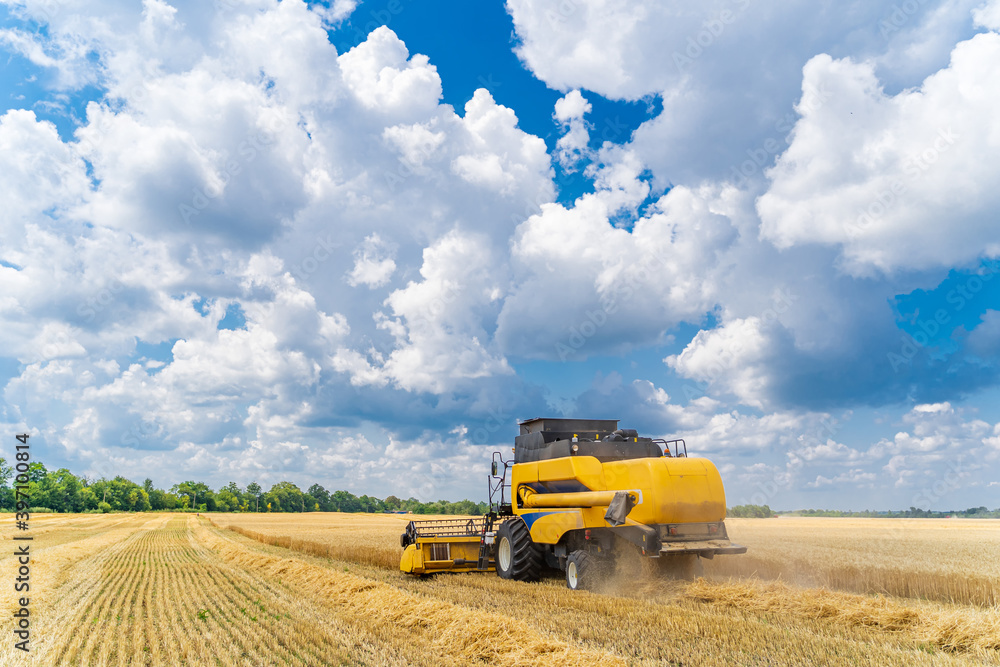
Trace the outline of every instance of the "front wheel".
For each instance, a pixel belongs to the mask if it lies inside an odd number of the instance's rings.
[[[567,559],[565,574],[567,587],[573,590],[585,590],[592,589],[597,580],[597,564],[594,557],[586,551],[578,550],[571,553]]]
[[[526,523],[519,517],[513,517],[502,524],[497,532],[496,571],[501,578],[523,581],[538,581],[541,573],[541,554],[532,541]]]

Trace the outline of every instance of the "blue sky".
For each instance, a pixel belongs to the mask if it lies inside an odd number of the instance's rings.
[[[518,419],[555,415],[613,418],[654,436],[685,437],[692,452],[712,458],[723,472],[731,504],[754,502],[781,508],[1000,507],[1000,322],[999,151],[1000,3],[979,0],[899,6],[889,2],[788,2],[779,10],[736,0],[688,4],[587,2],[239,1],[208,3],[158,0],[47,4],[9,0],[0,3],[3,109],[0,119],[0,319],[1,423],[34,434],[47,464],[99,476],[271,484],[284,479],[371,494],[483,499],[482,476],[494,448],[509,446]]]

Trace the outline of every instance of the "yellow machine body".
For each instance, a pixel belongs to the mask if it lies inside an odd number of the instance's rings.
[[[594,456],[570,456],[561,458],[516,464],[512,467],[511,488],[512,512],[525,520],[534,543],[555,544],[570,530],[606,527],[605,512],[616,491],[630,491],[637,504],[628,515],[629,523],[650,524],[705,524],[722,522],[726,515],[725,494],[720,474],[714,464],[703,458],[672,457],[642,458],[603,463]]]
[[[571,589],[588,586],[619,558],[634,552],[657,560],[661,569],[696,573],[702,558],[746,553],[747,547],[730,542],[725,524],[726,500],[722,479],[716,466],[707,459],[688,456],[686,442],[640,437],[635,429],[619,429],[617,420],[538,418],[519,422],[520,435],[516,436],[513,461],[495,451],[490,476],[490,511],[480,519],[411,521],[402,537],[401,571],[417,574],[494,570],[501,578],[537,582],[544,567],[562,569]]]

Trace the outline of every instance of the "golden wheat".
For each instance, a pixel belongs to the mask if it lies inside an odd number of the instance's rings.
[[[705,574],[715,577],[741,577],[756,576],[763,579],[776,579],[811,587],[821,587],[863,593],[875,593],[992,607],[1000,604],[1000,521],[984,520],[784,518],[780,519],[728,519],[727,524],[732,539],[749,547],[748,554],[734,558],[718,558],[706,563]]]
[[[229,529],[261,542],[310,554],[393,569],[398,568],[400,553],[399,537],[409,521],[439,518],[457,518],[421,515],[323,513],[309,513],[295,516],[274,514],[223,514],[210,516],[210,521],[216,526]]]
[[[595,593],[569,591],[557,575],[535,584],[505,581],[492,574],[442,575],[420,578],[398,572],[398,536],[409,519],[426,517],[315,514],[311,515],[222,515],[212,520],[236,530],[218,530],[204,517],[169,515],[47,516],[36,524],[32,575],[33,653],[28,661],[8,643],[0,647],[0,664],[77,665],[464,664],[809,665],[945,665],[1000,664],[1000,620],[996,609],[801,587],[787,583],[721,578],[685,583],[622,576]],[[731,522],[735,540],[769,539],[775,551],[797,542],[804,546],[797,558],[813,557],[816,570],[832,565],[823,520],[800,523],[771,520],[758,530],[753,522]],[[845,565],[878,524],[846,525],[853,536],[841,549]],[[945,573],[940,563],[922,564],[912,554],[908,563],[916,574]],[[971,543],[972,535],[959,530],[952,541],[958,550]],[[993,562],[970,572],[990,581]],[[2,614],[13,610],[13,594],[4,592]],[[764,563],[775,556],[767,549],[752,547]],[[11,571],[12,556],[0,556],[0,571]],[[944,542],[933,529],[927,540],[935,546]],[[773,528],[788,525],[787,534]]]

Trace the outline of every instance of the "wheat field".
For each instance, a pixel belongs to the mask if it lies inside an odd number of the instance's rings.
[[[813,587],[824,586],[832,589],[961,603],[990,607],[1000,605],[1000,521],[968,519],[861,519],[839,518],[783,518],[779,519],[727,519],[726,524],[733,539],[749,547],[749,553],[739,558],[720,558],[706,564],[706,573],[715,576],[755,576]]]
[[[708,562],[705,579],[677,583],[639,574],[621,576],[597,592],[569,591],[557,574],[531,585],[476,573],[418,578],[398,572],[399,532],[413,516],[345,514],[294,515],[41,515],[32,518],[32,652],[26,657],[8,640],[0,649],[3,665],[665,665],[1000,665],[1000,612],[992,595],[998,580],[1000,522],[908,522],[895,527],[876,520],[795,519],[729,520],[730,536],[751,547],[747,555]],[[8,619],[15,606],[14,592],[6,585],[1,598]],[[13,556],[2,555],[0,572],[15,572]],[[850,579],[855,569],[868,577]]]

